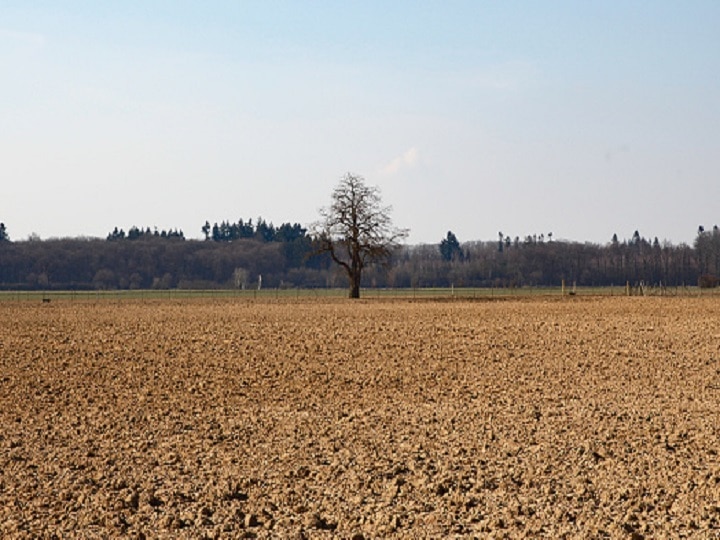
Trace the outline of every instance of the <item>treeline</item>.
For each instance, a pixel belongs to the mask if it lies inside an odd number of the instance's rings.
[[[203,289],[226,287],[252,287],[261,278],[264,287],[325,287],[329,261],[322,257],[307,258],[313,247],[299,249],[292,243],[264,243],[253,239],[227,243],[186,240],[168,240],[153,236],[132,241],[111,241],[96,239],[64,239],[39,241],[3,242],[0,246],[0,288],[21,290],[32,289],[80,290],[87,289],[131,289],[170,288]]]
[[[262,284],[267,287],[328,287],[329,257],[313,255],[318,249],[302,225],[285,223],[277,227],[260,218],[254,225],[251,220],[232,223],[225,221],[211,227],[207,222],[201,229],[206,235],[206,241],[186,240],[183,231],[175,229],[162,230],[131,226],[128,231],[116,227],[104,239],[62,239],[10,242],[4,227],[0,229],[5,234],[0,240],[0,289],[46,289],[69,290],[96,289],[165,289],[172,288],[201,289],[227,287],[245,288]]]
[[[175,229],[171,230],[165,230],[159,231],[156,227],[153,232],[149,227],[144,229],[132,226],[126,235],[125,230],[116,228],[107,236],[107,241],[128,240],[134,240],[153,237],[166,239],[171,238],[184,240],[185,238],[184,233],[180,230]]]
[[[407,248],[391,268],[391,285],[399,287],[455,286],[460,287],[490,287],[557,286],[563,281],[580,286],[606,286],[632,284],[667,286],[698,285],[701,275],[717,275],[720,271],[720,233],[707,238],[708,243],[697,248],[682,244],[660,243],[657,238],[650,241],[636,232],[630,240],[619,241],[616,236],[606,245],[550,240],[551,236],[539,235],[527,236],[523,239],[501,236],[498,241],[465,243],[460,246],[450,232],[439,246],[418,246]],[[707,256],[709,252],[717,253],[717,259]]]
[[[246,222],[242,219],[235,223],[224,221],[219,224],[215,222],[212,227],[207,220],[201,229],[207,240],[218,242],[230,242],[245,239],[255,239],[264,242],[291,242],[309,240],[306,229],[299,224],[284,223],[277,228],[271,223],[267,222],[259,217],[257,222],[254,226],[251,219]]]
[[[236,223],[223,221],[219,224],[216,222],[211,226],[208,220],[201,228],[206,240],[219,242],[229,242],[246,239],[254,239],[264,242],[292,242],[304,239],[308,239],[307,230],[299,224],[284,223],[278,227],[258,217],[257,224],[253,224],[251,218],[247,222],[241,219]],[[157,238],[186,240],[183,231],[176,229],[162,230],[132,226],[127,233],[121,228],[115,227],[113,231],[106,236],[108,241],[124,240],[134,240],[153,237]],[[4,231],[4,225],[0,223],[0,236]]]
[[[161,231],[132,227],[126,232],[116,228],[104,239],[70,239],[10,241],[5,226],[0,227],[0,289],[44,289],[51,290],[182,288],[190,289],[267,287],[272,288],[346,287],[345,277],[326,255],[316,255],[318,248],[306,229],[298,224],[285,223],[277,227],[259,218],[255,223],[248,221],[207,223],[201,228],[207,240],[186,240],[183,232],[175,229]],[[557,286],[563,281],[580,286],[622,286],[626,283],[670,286],[697,285],[712,287],[718,285],[720,274],[720,228],[705,229],[701,227],[692,246],[646,239],[637,230],[629,239],[619,240],[616,234],[606,245],[554,240],[551,233],[511,237],[500,233],[495,241],[460,242],[451,231],[436,244],[406,246],[397,250],[388,265],[368,267],[363,275],[363,287],[528,287]]]

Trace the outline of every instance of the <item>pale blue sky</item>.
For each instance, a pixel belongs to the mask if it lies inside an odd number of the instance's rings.
[[[719,1],[304,1],[123,1],[4,1],[0,5],[0,216],[14,241],[29,236],[104,236],[116,226],[127,229],[132,225],[183,229],[187,237],[200,237],[203,222],[263,217],[269,221],[311,223],[344,172],[356,172],[380,187],[397,225],[411,229],[409,243],[435,243],[451,229],[461,241],[495,239],[499,230],[513,236],[553,232],[555,238],[607,243],[613,234],[629,239],[636,228],[645,236],[690,243],[699,225],[720,224],[720,16]]]

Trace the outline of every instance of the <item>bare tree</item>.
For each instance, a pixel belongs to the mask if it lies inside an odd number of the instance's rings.
[[[407,237],[408,230],[393,227],[390,216],[391,207],[382,205],[379,188],[367,186],[362,176],[346,173],[333,192],[331,205],[320,210],[321,220],[313,225],[314,235],[320,246],[320,252],[329,254],[333,261],[346,271],[349,282],[349,298],[359,298],[362,271],[370,262],[387,260],[398,245],[399,241]]]
[[[240,267],[236,267],[233,273],[233,280],[236,288],[239,289],[245,290],[247,284],[249,280],[249,272],[247,269]]]

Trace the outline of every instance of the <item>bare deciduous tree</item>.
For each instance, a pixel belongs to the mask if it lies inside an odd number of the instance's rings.
[[[236,288],[239,289],[245,290],[247,284],[249,280],[249,272],[247,269],[240,267],[236,267],[233,273],[233,280]]]
[[[349,298],[359,298],[362,270],[371,262],[387,260],[398,245],[399,241],[407,237],[408,230],[395,228],[390,217],[391,207],[382,205],[379,188],[366,185],[364,178],[347,172],[333,191],[331,205],[320,210],[321,220],[313,225],[314,236],[319,243],[321,252],[327,252],[335,263],[344,269],[349,279]]]

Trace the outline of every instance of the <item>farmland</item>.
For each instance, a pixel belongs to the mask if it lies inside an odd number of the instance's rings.
[[[720,531],[720,299],[713,296],[622,297],[376,298],[352,302],[341,298],[245,297],[55,299],[51,302],[5,299],[0,305],[0,534],[3,538],[100,537],[163,538],[437,538],[442,537],[519,538],[658,538],[705,537]]]

